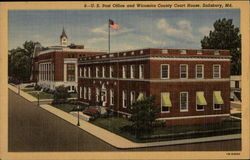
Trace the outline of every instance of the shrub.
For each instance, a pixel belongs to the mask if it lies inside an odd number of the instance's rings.
[[[69,95],[67,87],[64,87],[62,84],[61,86],[56,87],[56,89],[54,93],[54,100],[67,100],[68,97],[69,99],[70,93]]]
[[[25,88],[33,88],[35,86],[32,84],[25,86]]]

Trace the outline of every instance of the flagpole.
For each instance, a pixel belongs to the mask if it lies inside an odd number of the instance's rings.
[[[109,30],[108,37],[108,43],[109,55],[110,53],[110,21],[109,19],[108,26]]]

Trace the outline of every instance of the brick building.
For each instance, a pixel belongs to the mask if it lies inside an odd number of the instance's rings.
[[[78,58],[83,57],[87,55],[93,55],[102,54],[105,52],[93,52],[85,50],[83,45],[73,45],[75,44],[68,45],[68,38],[66,34],[64,28],[60,37],[60,46],[43,47],[39,44],[36,45],[34,50],[32,62],[32,78],[31,76],[32,81],[36,83],[44,88],[48,88],[54,90],[56,86],[63,85],[69,87],[69,91],[77,91],[78,80],[77,63]]]
[[[123,115],[129,116],[128,107],[136,101],[140,100],[147,96],[153,95],[156,96],[156,104],[161,108],[161,112],[158,116],[158,120],[165,120],[168,125],[218,122],[224,117],[229,116],[230,112],[230,53],[226,50],[207,50],[163,49],[153,49],[145,49],[126,51],[122,52],[83,57],[79,58],[78,67],[78,71],[79,75],[78,80],[78,96],[81,101],[92,104],[98,102],[102,105]]]

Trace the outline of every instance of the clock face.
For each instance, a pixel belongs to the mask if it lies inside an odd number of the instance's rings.
[[[66,38],[63,38],[64,43],[66,40]]]

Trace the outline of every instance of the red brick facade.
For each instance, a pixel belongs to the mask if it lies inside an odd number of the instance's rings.
[[[79,99],[87,103],[94,103],[98,100],[105,99],[103,105],[122,114],[129,115],[127,107],[131,104],[131,99],[137,99],[140,93],[144,93],[146,97],[152,95],[156,96],[156,101],[157,106],[161,107],[163,94],[168,93],[172,105],[167,107],[168,111],[163,110],[158,116],[160,120],[166,120],[167,125],[205,123],[216,122],[230,113],[230,55],[229,51],[224,50],[220,51],[210,50],[191,50],[169,49],[165,50],[161,49],[142,49],[117,53],[105,54],[98,56],[88,56],[80,59],[78,63],[78,71],[79,75],[78,84]],[[198,110],[196,105],[201,91],[202,91],[207,104],[202,106],[204,110]],[[217,105],[214,99],[215,92],[219,92],[224,104]],[[180,78],[180,65],[184,64],[187,66],[185,74],[187,78]],[[183,91],[187,97],[184,101],[184,111],[180,109],[181,104],[180,99],[180,95]],[[139,78],[141,65],[143,65],[143,78]],[[198,70],[202,70],[202,78],[197,78]],[[162,65],[168,65],[167,70],[163,73]],[[110,77],[110,67],[113,66],[113,77]],[[99,67],[99,74],[96,78],[96,68]],[[111,96],[113,90],[114,104],[112,104]],[[134,75],[131,79],[131,68],[133,68]],[[102,91],[102,94],[96,93],[98,89]],[[105,75],[104,78],[102,72],[104,66]],[[126,69],[126,79],[123,76]],[[164,79],[162,76],[168,76]],[[91,73],[90,77],[87,72]],[[126,102],[126,107],[123,106]]]

